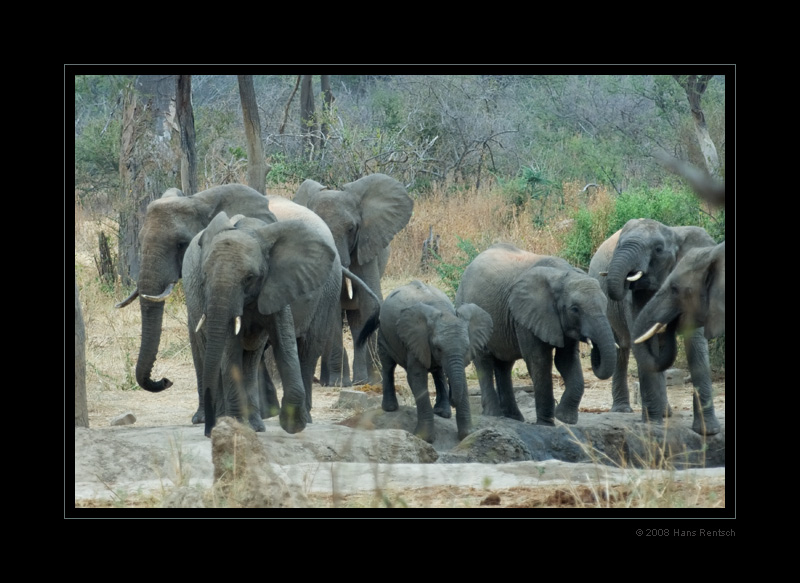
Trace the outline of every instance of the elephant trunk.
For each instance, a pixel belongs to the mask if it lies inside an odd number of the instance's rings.
[[[650,372],[659,372],[667,369],[673,364],[677,355],[677,340],[676,336],[680,320],[680,308],[678,304],[670,301],[665,295],[671,293],[669,289],[665,288],[658,291],[637,316],[630,335],[634,339],[634,350],[640,367]]]
[[[620,301],[624,298],[626,293],[630,286],[630,282],[635,281],[642,276],[642,272],[638,265],[643,252],[642,245],[634,241],[629,241],[616,249],[614,253],[608,268],[607,283],[607,287],[609,299],[616,301]]]
[[[210,308],[206,315],[206,320],[203,325],[206,331],[207,342],[206,343],[204,365],[202,375],[203,397],[205,412],[205,435],[209,438],[216,421],[216,416],[218,411],[241,419],[241,407],[236,395],[226,395],[223,388],[220,384],[222,376],[222,363],[226,345],[233,330],[234,323],[227,309],[223,310]]]
[[[677,355],[677,342],[678,320],[677,318],[669,322],[665,329],[643,342],[633,344],[634,355],[640,370],[644,372],[661,372],[673,365]],[[635,330],[638,330],[638,320]]]
[[[472,424],[465,368],[465,362],[463,357],[457,355],[449,357],[445,365],[445,372],[451,392],[450,398],[452,403],[456,409],[456,418],[458,437],[460,440],[465,438],[471,432]]]
[[[612,329],[607,319],[604,317],[599,318],[600,322],[592,332],[588,336],[592,341],[591,358],[591,362],[594,375],[599,379],[604,380],[610,378],[613,374],[617,359],[617,351],[614,337]]]
[[[151,374],[160,343],[164,306],[164,302],[154,302],[140,297],[142,328],[140,349],[135,371],[137,383],[144,389],[151,392],[160,392],[170,387],[173,383],[167,377],[155,382],[151,377]]]

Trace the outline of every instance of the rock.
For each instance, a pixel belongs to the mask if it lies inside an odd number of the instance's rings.
[[[665,371],[665,378],[667,386],[683,386],[685,383],[686,371],[678,368],[670,368]]]
[[[132,425],[137,421],[135,416],[131,411],[113,418],[110,424],[112,426],[119,426]]]
[[[217,422],[211,433],[211,450],[214,469],[214,486],[212,494],[215,498],[226,500],[229,507],[248,508],[271,508],[304,507],[308,506],[308,501],[303,491],[296,488],[289,488],[283,479],[278,476],[268,461],[265,448],[252,429],[230,417],[221,417]]]
[[[358,409],[366,409],[370,407],[380,406],[380,398],[374,395],[370,395],[362,391],[347,389],[341,389],[339,395],[338,406],[343,408]]]

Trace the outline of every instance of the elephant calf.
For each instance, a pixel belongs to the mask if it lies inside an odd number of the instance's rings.
[[[484,310],[473,304],[463,304],[457,310],[443,292],[416,280],[391,292],[385,300],[381,309],[378,324],[373,319],[363,330],[356,342],[362,345],[379,324],[378,350],[383,370],[383,411],[395,411],[399,407],[395,391],[394,370],[398,364],[406,370],[408,383],[414,395],[417,409],[417,425],[414,434],[432,444],[435,438],[433,413],[449,419],[451,415],[451,400],[456,409],[456,419],[459,440],[465,437],[471,432],[471,416],[469,406],[465,367],[488,340],[492,331],[492,320]],[[430,372],[436,388],[436,404],[431,410],[427,377]]]
[[[566,423],[577,423],[578,407],[584,391],[584,383],[578,345],[580,341],[592,340],[591,362],[594,374],[601,379],[610,378],[617,356],[612,330],[606,314],[607,301],[597,281],[560,258],[533,254],[508,244],[496,244],[477,256],[465,270],[456,297],[456,306],[474,302],[492,317],[494,328],[486,349],[475,358],[481,389],[483,413],[487,415],[504,416],[524,421],[513,394],[511,371],[516,360],[524,358],[533,383],[538,425],[554,425],[554,417]],[[554,400],[552,378],[553,362],[564,379],[565,390],[556,409]],[[496,377],[497,391],[493,384]]]

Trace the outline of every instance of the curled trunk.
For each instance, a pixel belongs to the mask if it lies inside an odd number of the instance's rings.
[[[629,288],[629,277],[635,277],[640,271],[639,264],[640,248],[634,243],[628,243],[617,248],[608,267],[607,283],[607,287],[609,299],[616,301],[622,301]]]
[[[173,384],[169,379],[165,378],[155,382],[151,377],[152,370],[159,347],[164,307],[164,302],[154,302],[140,298],[142,329],[141,344],[136,366],[136,381],[144,389],[151,392],[159,392],[168,388]]]
[[[611,377],[615,368],[617,357],[617,352],[612,329],[607,319],[602,316],[595,324],[595,329],[590,331],[588,335],[592,342],[591,357],[591,362],[594,375],[599,379],[603,380]]]

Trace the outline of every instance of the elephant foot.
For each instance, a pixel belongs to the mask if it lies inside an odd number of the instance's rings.
[[[695,416],[692,427],[693,431],[701,435],[715,435],[721,432],[721,425],[712,411],[711,413],[707,413],[701,416]]]
[[[384,397],[382,401],[382,409],[387,412],[392,412],[398,410],[399,406],[398,402],[396,398],[390,398]]]
[[[555,417],[562,422],[568,424],[574,424],[578,423],[579,413],[578,409],[570,409],[559,407],[557,407],[555,413]]]
[[[553,418],[548,419],[546,418],[541,419],[541,420],[537,418],[536,425],[553,427],[555,424]]]
[[[202,406],[193,414],[192,420],[192,424],[205,424],[205,413]]]
[[[673,415],[673,411],[670,405],[668,403],[667,406],[665,410],[664,415],[665,418],[672,417]]]
[[[628,402],[622,402],[620,403],[613,403],[610,412],[615,412],[632,413],[633,410]]]
[[[288,404],[284,404],[280,413],[280,423],[282,428],[288,433],[293,434],[301,432],[305,429],[309,415],[301,406]]]
[[[433,412],[440,417],[447,419],[451,418],[452,414],[452,410],[449,403],[442,404],[438,403],[433,407]]]
[[[513,408],[515,409],[510,409],[503,412],[503,416],[509,418],[524,422],[525,421],[524,417],[517,407]]]
[[[256,432],[265,432],[266,428],[264,424],[259,415],[251,415],[249,418],[249,424],[252,429]]]
[[[277,405],[269,405],[266,409],[266,411],[262,413],[262,419],[267,419],[276,416],[280,414],[280,407]]]
[[[433,443],[435,439],[435,434],[432,422],[430,423],[418,423],[416,428],[414,434],[421,439],[429,443]]]

